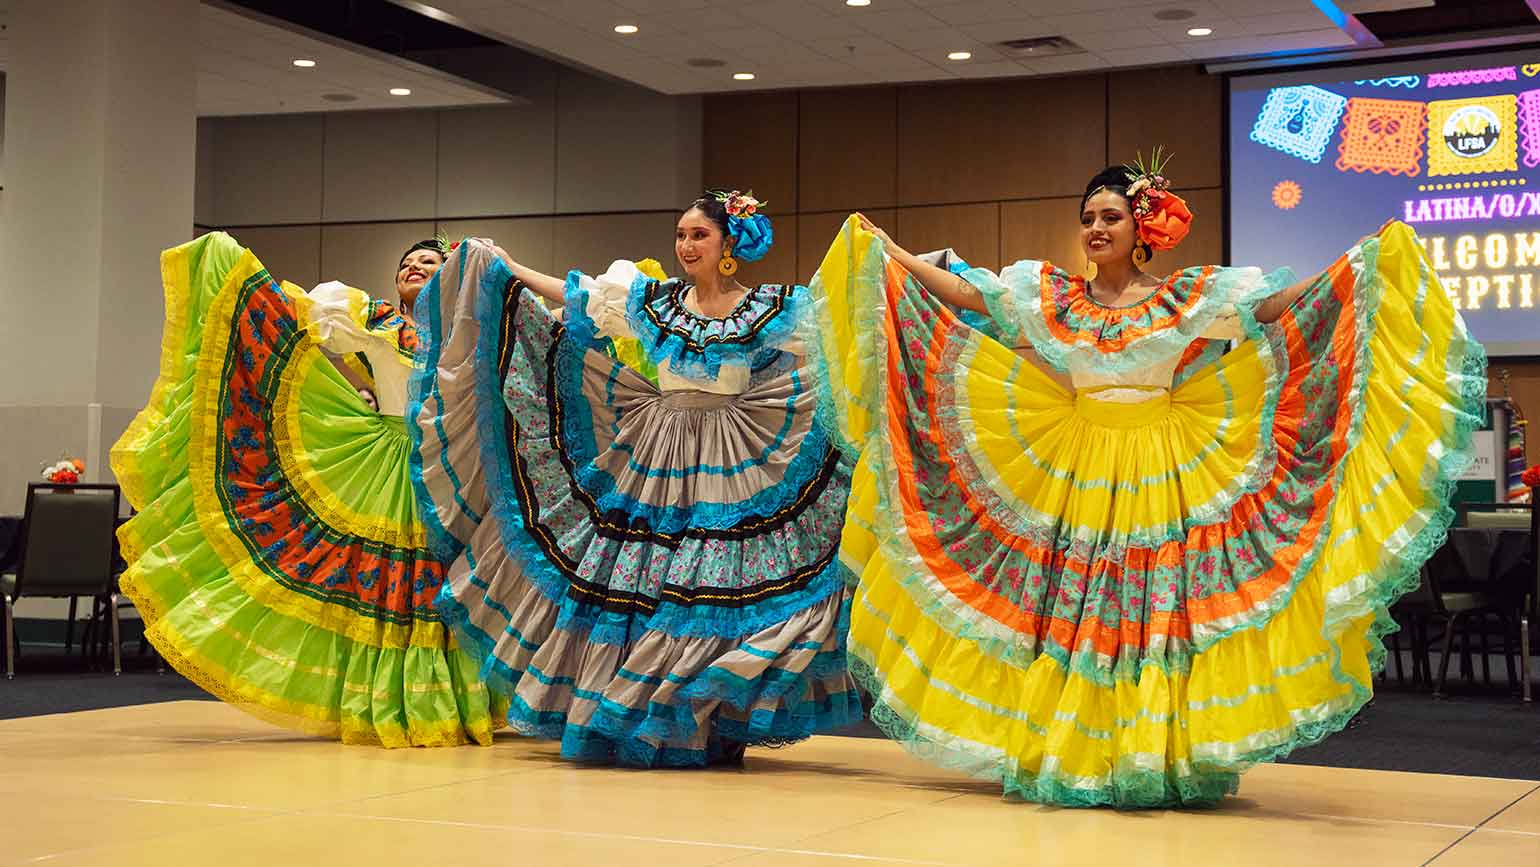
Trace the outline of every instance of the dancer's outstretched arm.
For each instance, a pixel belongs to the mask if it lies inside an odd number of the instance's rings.
[[[1320,272],[1296,283],[1263,301],[1256,309],[1255,317],[1258,322],[1271,323],[1279,319],[1324,272]],[[1375,232],[1360,239],[1358,243],[1362,244],[1371,238],[1381,235],[1395,220],[1391,219],[1384,222]]]
[[[885,252],[907,270],[932,294],[946,304],[987,314],[985,302],[981,293],[961,277],[935,265],[923,261],[897,244],[879,227],[863,214],[857,215],[863,229],[875,235],[883,241]]]
[[[563,306],[565,299],[565,283],[563,279],[540,272],[516,262],[503,248],[489,241],[485,241],[494,251],[497,256],[504,261],[516,278],[547,302],[558,307]]]
[[[1312,277],[1305,280],[1298,282],[1266,299],[1256,308],[1255,317],[1258,322],[1265,323],[1272,323],[1281,317],[1287,310],[1303,293],[1316,278]]]
[[[945,304],[974,311],[988,315],[988,311],[982,294],[962,277],[936,265],[924,261],[893,242],[889,236],[862,214],[857,213],[861,227],[877,236],[883,241],[886,253],[900,264],[933,295]],[[1074,386],[1069,377],[1054,369],[1026,342],[1014,349],[1018,354],[1067,391],[1074,391]]]

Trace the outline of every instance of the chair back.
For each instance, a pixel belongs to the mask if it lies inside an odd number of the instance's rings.
[[[1530,581],[1527,592],[1526,609],[1529,613],[1540,613],[1540,488],[1531,488],[1531,519],[1528,552],[1528,563],[1530,574]]]
[[[95,595],[113,592],[113,548],[121,494],[118,485],[61,485],[31,482],[28,486],[23,533],[17,572],[16,596],[47,597]]]
[[[1443,593],[1468,591],[1478,584],[1467,565],[1469,543],[1481,541],[1472,537],[1485,535],[1455,528],[1451,530],[1444,542],[1430,557],[1421,571],[1422,581],[1418,593],[1426,593],[1425,598],[1437,613],[1446,614],[1443,604]]]
[[[1535,590],[1536,573],[1533,556],[1533,536],[1527,527],[1522,530],[1506,530],[1496,531],[1496,538],[1491,560],[1491,579],[1494,583],[1495,589],[1506,597],[1515,610],[1522,608],[1526,600]]]
[[[1532,512],[1527,509],[1504,509],[1489,511],[1469,511],[1466,515],[1465,526],[1474,529],[1509,530],[1528,530],[1532,522]]]

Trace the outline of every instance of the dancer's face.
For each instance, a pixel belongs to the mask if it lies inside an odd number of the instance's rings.
[[[676,258],[692,284],[698,284],[715,273],[724,254],[730,250],[730,242],[723,234],[719,226],[697,208],[691,208],[682,215],[676,227]]]
[[[1090,197],[1085,204],[1081,217],[1081,238],[1083,253],[1089,261],[1099,266],[1129,260],[1137,243],[1137,229],[1126,199],[1114,191],[1102,190]]]
[[[421,289],[443,265],[444,257],[434,250],[420,249],[412,252],[403,260],[396,276],[396,288],[404,311],[410,312]]]

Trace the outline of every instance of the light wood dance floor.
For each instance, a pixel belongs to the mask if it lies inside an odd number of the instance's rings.
[[[567,765],[551,744],[502,735],[494,747],[387,751],[290,736],[221,703],[189,701],[0,721],[0,864],[196,867],[327,865],[366,867],[593,865],[861,867],[888,865],[1018,865],[1154,867],[1158,865],[1438,865],[1442,867],[1540,867],[1540,782],[1280,765],[1261,766],[1243,778],[1241,794],[1218,810],[1134,812],[1053,809],[1001,800],[997,787],[931,768],[883,740],[825,736],[785,750],[751,750],[744,769],[647,772]]]

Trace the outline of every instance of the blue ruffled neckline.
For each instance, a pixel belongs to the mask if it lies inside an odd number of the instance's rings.
[[[735,364],[755,371],[776,360],[784,344],[794,335],[796,323],[807,305],[807,290],[803,286],[767,284],[752,288],[725,318],[702,317],[687,306],[684,298],[690,287],[676,279],[660,283],[640,275],[627,298],[627,319],[649,359],[661,368],[666,361],[677,375],[715,380],[723,364]]]

